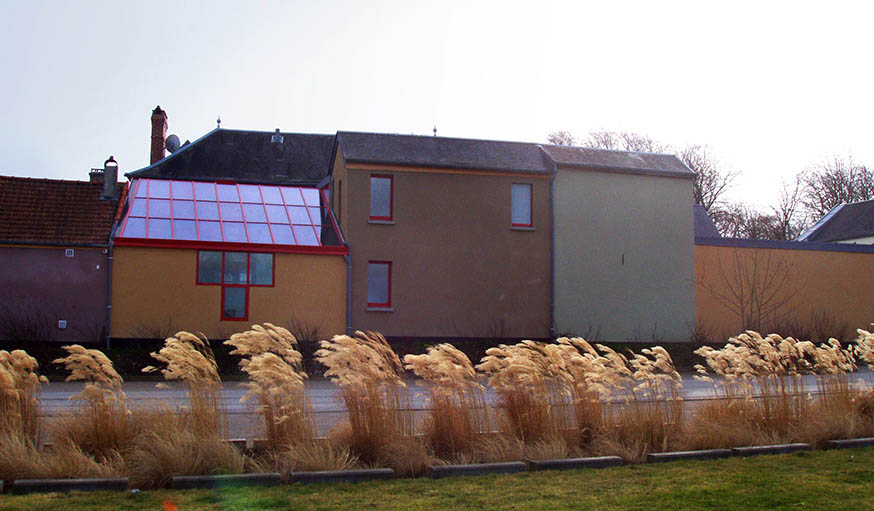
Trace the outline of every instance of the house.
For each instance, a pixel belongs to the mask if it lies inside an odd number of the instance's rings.
[[[23,341],[95,342],[106,340],[105,326],[109,312],[107,296],[112,262],[110,236],[117,217],[119,201],[124,199],[124,189],[116,184],[117,166],[111,157],[104,168],[92,170],[90,181],[77,181],[10,177],[0,176],[0,281],[3,291],[0,307],[0,339]]]
[[[797,241],[814,242],[834,242],[841,243],[874,244],[874,200],[869,200],[853,203],[845,203],[834,207],[814,225],[798,236]]]

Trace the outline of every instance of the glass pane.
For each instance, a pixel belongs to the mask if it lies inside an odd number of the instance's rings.
[[[302,188],[301,190],[305,201],[308,206],[319,206],[319,192],[317,189],[309,188]]]
[[[135,216],[146,217],[146,209],[147,199],[137,199],[135,198],[131,206],[130,213],[131,216]]]
[[[229,318],[240,319],[245,318],[246,288],[236,287],[223,287],[224,298],[223,303],[224,308],[223,313],[225,318]]]
[[[239,185],[239,192],[244,203],[263,203],[262,199],[261,194],[257,185]]]
[[[283,187],[282,186],[281,191],[287,205],[304,205],[303,199],[299,188]]]
[[[215,185],[213,183],[201,182],[195,182],[194,185],[196,199],[201,200],[215,201],[216,199]]]
[[[261,191],[265,204],[282,204],[283,202],[281,194],[278,187],[272,186],[262,186]]]
[[[293,227],[295,236],[297,241],[297,245],[308,246],[318,246],[319,242],[315,232],[312,226],[295,225]]]
[[[220,205],[221,219],[224,221],[228,220],[235,221],[242,221],[242,210],[240,204],[236,203],[222,202]]]
[[[221,252],[207,251],[200,251],[198,254],[198,273],[197,282],[203,284],[219,284],[221,280]]]
[[[272,244],[273,242],[269,229],[266,223],[248,223],[247,226],[251,244],[252,243],[257,243]]]
[[[511,205],[512,209],[512,224],[517,225],[531,225],[531,185],[527,184],[512,184],[512,191]]]
[[[243,207],[245,215],[246,222],[266,222],[266,218],[263,204],[244,204]]]
[[[310,207],[309,210],[310,216],[313,222],[313,224],[318,226],[322,224],[321,215],[321,209],[317,207]]]
[[[138,179],[140,180],[136,180],[137,186],[135,197],[147,197],[148,180]]]
[[[223,222],[224,241],[229,242],[242,242],[244,243],[248,241],[245,229],[244,224],[240,222]]]
[[[293,224],[302,224],[309,225],[312,223],[305,207],[288,207],[289,218],[290,217]]]
[[[239,196],[236,185],[216,184],[218,195],[220,201],[239,202]]]
[[[296,244],[290,226],[286,224],[271,224],[271,228],[273,233],[275,244],[292,245]]]
[[[288,223],[289,221],[285,208],[281,206],[273,205],[267,205],[266,208],[267,213],[267,217],[271,223]]]
[[[379,305],[390,305],[389,294],[389,264],[383,263],[369,263],[368,268],[368,304]]]
[[[224,255],[224,284],[246,284],[247,272],[247,258],[248,254],[235,252],[226,252]]]
[[[213,241],[218,242],[222,241],[221,227],[219,223],[214,221],[198,221],[199,239],[201,241]]]
[[[272,285],[273,281],[273,254],[254,253],[250,255],[250,269],[249,278],[250,284],[265,285]]]
[[[129,218],[123,233],[123,237],[134,238],[145,238],[145,218]]]
[[[195,223],[193,220],[174,220],[173,223],[174,228],[173,233],[174,239],[187,240],[197,240],[197,235]]]
[[[169,219],[160,219],[150,218],[148,221],[148,237],[154,239],[171,239],[171,225]]]
[[[172,202],[173,212],[173,217],[176,218],[191,219],[195,218],[194,209],[194,202],[190,200],[175,200],[175,198]]]
[[[172,181],[171,185],[172,187],[172,198],[179,199],[189,199],[189,200],[193,198],[192,183],[185,181]]]
[[[391,208],[391,179],[382,177],[371,177],[370,196],[370,217],[390,218],[392,213]]]
[[[170,201],[165,199],[154,199],[150,198],[148,201],[148,217],[170,218]]]
[[[216,202],[203,202],[199,200],[196,203],[197,215],[198,219],[203,220],[218,220],[218,207]]]
[[[170,198],[170,192],[169,181],[155,180],[150,180],[149,191],[149,198]]]

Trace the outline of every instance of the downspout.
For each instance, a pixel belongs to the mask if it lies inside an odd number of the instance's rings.
[[[351,287],[352,265],[351,257],[349,253],[343,257],[345,258],[347,264],[346,301],[346,334],[352,336],[351,317],[351,310],[352,298]],[[348,242],[347,247],[348,249]]]
[[[110,331],[111,319],[111,303],[112,287],[113,253],[113,240],[111,237],[108,247],[108,262],[107,269],[108,273],[107,280],[107,293],[106,316],[105,334],[106,340],[106,346],[107,352],[111,347]]]
[[[555,179],[558,171],[557,164],[553,161],[553,172],[550,181],[550,214],[551,218],[550,229],[550,292],[549,321],[550,325],[549,330],[550,338],[554,339],[556,335],[555,312],[555,261],[556,257],[555,252],[555,224],[556,220],[555,215]]]

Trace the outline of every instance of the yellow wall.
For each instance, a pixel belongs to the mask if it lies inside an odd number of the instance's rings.
[[[774,325],[781,326],[795,322],[813,329],[824,318],[838,325],[848,327],[851,334],[857,328],[866,328],[874,319],[874,253],[727,247],[696,245],[695,250],[696,274],[696,315],[698,328],[709,334],[711,340],[720,342],[750,327],[766,329]],[[741,296],[747,304],[762,302],[763,317],[757,319],[753,306],[752,323],[759,322],[764,326],[743,325],[738,308]],[[776,332],[788,336],[789,332]],[[840,332],[828,334],[838,336]]]
[[[249,291],[249,315],[247,321],[221,321],[221,287],[216,285],[196,285],[197,250],[183,249],[116,247],[114,251],[112,294],[111,336],[116,338],[155,337],[180,330],[201,331],[211,338],[226,338],[233,333],[246,330],[251,324],[269,322],[286,327],[292,319],[304,324],[317,326],[324,337],[345,332],[345,295],[346,265],[342,256],[325,255],[275,254],[275,287],[251,287]]]

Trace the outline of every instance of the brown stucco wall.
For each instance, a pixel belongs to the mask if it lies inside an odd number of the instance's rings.
[[[350,164],[334,170],[334,179],[343,176],[344,200],[342,222],[352,258],[351,326],[356,329],[376,330],[388,336],[455,337],[545,337],[549,335],[550,315],[550,241],[549,178],[523,174],[517,176],[475,171],[466,172],[371,166]],[[392,261],[392,312],[367,311],[367,265],[370,260]],[[369,224],[369,178],[372,173],[394,175],[394,225]],[[512,183],[532,183],[534,230],[511,230],[510,207]],[[344,166],[341,157],[334,164]]]
[[[48,340],[63,342],[100,342],[105,323],[108,264],[108,257],[100,248],[0,246],[0,284],[2,291],[0,298],[0,324],[10,314],[13,321],[35,321],[46,335]],[[65,248],[74,248],[74,257],[65,257]],[[67,329],[58,329],[58,320],[67,320]],[[0,331],[0,338],[4,337],[4,332]]]
[[[851,333],[857,328],[866,328],[874,319],[874,254],[825,251],[730,247],[696,245],[695,251],[697,299],[696,310],[699,329],[718,342],[749,328],[789,330],[787,325],[798,324],[812,331],[825,320],[839,326],[846,326]],[[744,325],[738,310],[737,291],[743,291],[743,296],[749,297],[759,290],[764,303],[776,305],[774,313],[766,312],[762,318],[752,317],[752,324]],[[777,332],[785,336],[790,332]],[[828,334],[838,336],[840,332]]]
[[[245,330],[252,324],[267,322],[285,326],[291,321],[318,327],[321,335],[326,337],[345,332],[345,290],[346,266],[342,256],[292,254],[275,254],[275,287],[251,287],[249,293],[249,315],[247,321],[224,321],[220,320],[221,286],[196,285],[197,250],[152,248],[116,247],[114,254],[111,336],[119,338],[159,337],[181,329],[204,332],[209,338],[226,338],[233,333]]]

